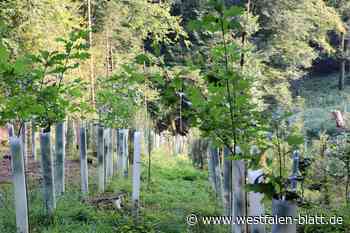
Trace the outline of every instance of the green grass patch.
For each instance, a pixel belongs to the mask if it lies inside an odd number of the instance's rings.
[[[332,116],[331,112],[334,110],[339,110],[345,112],[350,112],[350,86],[348,82],[343,91],[339,91],[337,86],[339,74],[335,73],[327,76],[312,76],[301,81],[300,90],[300,95],[304,100],[304,110],[296,116],[303,118],[306,132],[311,136],[317,137],[319,132],[326,130],[330,134],[336,134],[337,130],[335,121]]]

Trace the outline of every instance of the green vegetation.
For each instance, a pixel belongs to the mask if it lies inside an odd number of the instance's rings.
[[[331,135],[337,134],[336,122],[332,116],[332,111],[337,110],[343,111],[346,118],[349,118],[347,114],[350,110],[348,106],[350,89],[349,91],[349,86],[345,86],[344,90],[340,91],[337,89],[338,79],[338,74],[333,73],[328,75],[320,76],[321,75],[304,78],[306,79],[301,81],[300,96],[303,100],[302,109],[296,116],[304,119],[305,130],[309,135],[318,137],[318,132],[326,130]]]
[[[48,219],[44,214],[42,201],[38,184],[29,185],[30,217],[31,232],[43,233],[70,232],[79,233],[92,232],[99,233],[150,233],[154,232],[161,233],[181,233],[188,232],[189,228],[186,224],[186,216],[192,213],[197,213],[203,215],[219,215],[222,211],[221,207],[215,203],[215,195],[211,189],[206,172],[193,168],[191,161],[186,156],[171,157],[160,150],[153,153],[152,180],[151,188],[147,190],[147,182],[146,177],[142,176],[141,203],[142,222],[136,226],[131,215],[131,206],[130,202],[131,188],[130,178],[126,180],[115,178],[102,196],[96,193],[92,193],[89,199],[113,196],[118,193],[126,193],[125,207],[119,211],[110,203],[98,207],[83,200],[77,185],[69,184],[67,192],[58,200],[56,212],[52,219]],[[1,187],[0,232],[15,232],[15,214],[13,206],[11,185]],[[190,232],[223,232],[220,226],[194,226]],[[142,174],[146,174],[146,162],[144,157],[142,169]],[[90,185],[95,188],[95,183]]]
[[[185,233],[220,232],[248,233],[238,227],[231,231],[228,226],[186,226],[185,216],[193,212],[205,215],[248,214],[247,192],[254,191],[264,194],[266,214],[271,214],[271,200],[276,199],[307,213],[317,212],[329,215],[338,214],[345,218],[342,226],[298,226],[298,232],[349,232],[350,177],[349,108],[350,18],[350,0],[95,0],[13,0],[0,2],[0,127],[1,139],[5,142],[0,147],[0,181],[8,182],[11,164],[5,128],[13,124],[17,137],[21,137],[23,145],[37,143],[36,138],[30,140],[23,127],[34,121],[37,126],[26,131],[52,132],[54,125],[65,122],[67,129],[65,146],[67,154],[68,178],[67,192],[60,197],[52,217],[47,217],[43,210],[41,183],[31,177],[32,172],[41,177],[40,162],[30,158],[27,148],[22,148],[26,173],[18,172],[19,178],[27,177],[30,209],[30,227],[33,233],[50,232]],[[113,166],[127,170],[131,169],[134,149],[133,140],[134,132],[141,132],[144,156],[141,175],[142,185],[139,211],[132,196],[132,179],[113,178],[103,194],[96,191],[96,163],[99,163],[99,177],[103,180],[108,166],[108,178],[118,172]],[[0,232],[11,233],[16,232],[12,185],[0,184]],[[86,127],[91,193],[84,199],[79,190],[79,134],[80,127]],[[123,209],[117,209],[110,201],[101,206],[96,204],[97,199],[126,194]],[[264,174],[252,184],[247,185],[249,171]],[[220,179],[222,198],[212,191],[211,183]],[[130,135],[117,134],[124,140],[116,139],[116,131],[122,129]],[[161,150],[152,152],[157,140]],[[54,178],[49,172],[45,174],[51,182]],[[114,154],[112,147],[118,147],[118,156]],[[101,130],[97,141],[96,125]],[[47,164],[48,170],[56,169],[52,164]],[[52,145],[52,153],[59,150]],[[24,189],[24,182],[16,182]]]

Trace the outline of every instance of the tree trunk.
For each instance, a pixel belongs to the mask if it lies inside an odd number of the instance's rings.
[[[345,54],[345,34],[343,33],[341,33],[341,37],[340,48],[341,54],[340,69],[340,73],[338,86],[339,90],[343,90],[344,89],[345,77],[345,69],[346,65]]]
[[[90,99],[92,106],[95,106],[95,85],[94,68],[94,57],[92,51],[91,53],[91,49],[93,45],[92,25],[92,13],[91,0],[88,0],[88,20],[89,38],[89,43],[91,55],[90,58]]]

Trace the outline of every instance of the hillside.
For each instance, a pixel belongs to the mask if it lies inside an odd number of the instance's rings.
[[[334,73],[329,75],[321,76],[308,76],[298,81],[299,89],[299,94],[302,99],[302,106],[301,111],[297,114],[298,118],[304,119],[305,129],[309,136],[317,137],[320,131],[326,131],[330,134],[336,134],[340,132],[337,128],[335,120],[332,115],[332,111],[337,110],[343,112],[346,119],[350,120],[350,116],[348,116],[350,109],[349,100],[350,102],[350,80],[347,80],[347,84],[342,92],[338,90],[338,74]]]

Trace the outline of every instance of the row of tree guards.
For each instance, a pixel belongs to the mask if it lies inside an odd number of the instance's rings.
[[[157,148],[167,143],[171,145],[170,154],[184,153],[191,143],[191,154],[195,165],[203,167],[206,159],[208,162],[209,178],[218,200],[224,207],[224,215],[233,217],[244,216],[261,216],[265,215],[263,203],[263,193],[246,192],[244,186],[247,182],[252,183],[263,182],[263,170],[247,170],[244,161],[227,159],[230,154],[228,150],[221,150],[211,147],[207,141],[201,139],[189,140],[180,136],[175,136],[173,141],[168,141],[159,135],[147,132],[143,134],[134,130],[106,128],[95,124],[95,137],[90,139],[87,132],[88,125],[83,123],[76,133],[76,137],[79,143],[81,188],[82,196],[87,197],[89,193],[89,175],[87,149],[89,142],[96,142],[97,172],[97,183],[98,191],[102,193],[114,175],[127,178],[130,172],[129,167],[132,163],[132,192],[133,214],[137,220],[139,206],[141,166],[141,146],[143,138],[147,140],[144,144],[148,147],[146,151],[150,153],[153,147]],[[41,161],[43,198],[47,215],[52,216],[56,207],[56,197],[62,195],[65,191],[65,175],[66,147],[68,140],[72,140],[69,135],[69,131],[63,122],[56,125],[54,138],[55,142],[53,148],[51,140],[51,132],[40,132],[40,157]],[[26,135],[27,126],[21,127],[19,136],[15,135],[13,126],[9,125],[8,129],[10,142],[16,213],[17,233],[29,233],[27,189],[25,167],[28,160],[27,142]],[[272,203],[272,216],[296,216],[296,203],[286,200],[280,200],[274,199]],[[245,225],[233,224],[229,231],[233,233],[266,233],[265,225],[261,224]],[[290,178],[292,189],[296,191],[299,159],[299,151],[294,151],[293,156],[293,173]],[[273,224],[271,233],[296,233],[296,224]],[[32,153],[35,159],[35,130],[32,126]],[[129,134],[132,134],[132,156],[129,152]],[[257,148],[253,148],[251,154],[257,153]],[[117,154],[112,152],[115,147]]]
[[[241,160],[235,160],[227,159],[230,154],[229,150],[225,149],[221,150],[208,146],[208,161],[209,179],[216,194],[217,198],[224,205],[225,216],[232,216],[235,221],[236,217],[249,216],[265,216],[266,214],[263,203],[264,194],[253,192],[247,192],[244,185],[248,182],[252,184],[262,182],[264,178],[262,169],[254,170],[246,169],[245,162]],[[283,217],[296,217],[297,211],[297,204],[293,201],[282,199],[272,199],[272,216]],[[253,224],[249,225],[237,224],[233,224],[230,230],[233,233],[263,233],[267,232],[266,225],[262,224]],[[297,179],[299,171],[299,161],[300,155],[299,151],[293,151],[293,164],[292,173],[290,177],[291,190],[296,192],[297,188]],[[272,224],[272,233],[296,233],[296,224],[277,224]],[[257,148],[252,148],[251,152],[253,156],[257,152]]]
[[[99,192],[104,192],[106,186],[115,174],[125,178],[129,176],[129,164],[133,158],[132,167],[132,192],[133,212],[137,219],[139,207],[141,165],[141,142],[142,136],[140,132],[123,129],[112,129],[101,126],[96,126],[97,136],[96,142],[97,152],[97,184]],[[65,192],[65,168],[67,135],[69,134],[64,123],[56,124],[55,131],[55,147],[52,146],[51,138],[51,132],[40,132],[40,154],[42,178],[42,189],[45,211],[48,216],[52,216],[56,207],[56,198]],[[16,136],[12,125],[8,125],[13,177],[15,206],[16,210],[17,233],[29,233],[28,211],[27,186],[26,181],[25,168],[29,158],[27,150],[26,135],[27,126],[21,127],[20,134]],[[79,143],[80,164],[81,190],[83,197],[87,197],[89,193],[89,176],[87,148],[88,144],[86,125],[82,125],[79,129],[77,136]],[[130,131],[132,132],[133,142],[133,156],[129,156],[129,149],[128,140]],[[33,156],[35,156],[35,129],[33,126],[32,131]],[[114,130],[117,136],[115,141],[112,140],[112,131]],[[117,153],[114,157],[113,148],[117,148]]]

